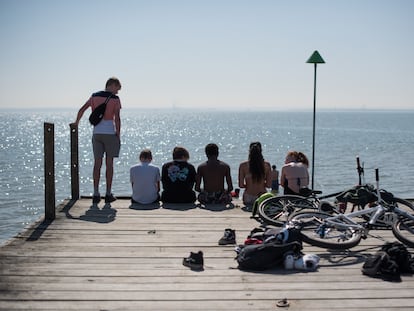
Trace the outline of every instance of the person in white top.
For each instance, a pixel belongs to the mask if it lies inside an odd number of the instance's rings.
[[[130,168],[130,180],[132,187],[132,196],[131,203],[148,204],[158,202],[160,198],[159,194],[160,188],[160,169],[156,166],[152,164],[152,152],[148,149],[144,149],[140,154],[139,158],[140,162]]]

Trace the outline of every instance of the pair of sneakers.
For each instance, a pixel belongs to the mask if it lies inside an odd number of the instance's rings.
[[[117,199],[112,193],[110,194],[108,196],[108,193],[105,197],[105,203],[109,203],[113,202]],[[92,202],[96,204],[100,202],[101,198],[100,195],[94,195],[92,199]]]
[[[201,271],[205,268],[203,268],[204,264],[203,253],[202,251],[198,251],[197,253],[193,252],[190,252],[190,256],[183,258],[183,265],[197,271]],[[235,230],[233,229],[229,228],[225,229],[223,237],[219,240],[218,244],[223,245],[236,244],[236,239]]]

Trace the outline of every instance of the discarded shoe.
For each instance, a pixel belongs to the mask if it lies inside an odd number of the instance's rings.
[[[320,257],[315,254],[306,254],[303,256],[304,268],[305,270],[309,271],[313,271],[317,270],[319,264],[320,258]]]
[[[116,201],[117,198],[113,196],[112,192],[111,194],[105,196],[105,203],[110,203]]]
[[[284,298],[284,299],[278,301],[276,304],[277,307],[289,307],[290,304],[289,303],[287,299],[288,298]]]
[[[203,252],[201,251],[197,252],[199,253],[190,252],[190,256],[186,258],[183,258],[183,265],[192,269],[193,270],[203,270],[204,261],[203,258]]]
[[[313,271],[317,270],[320,258],[317,255],[313,254],[306,254],[302,256],[298,257],[297,257],[292,254],[287,254],[284,259],[284,268],[287,270],[293,270],[293,269],[305,271]]]
[[[223,237],[218,241],[218,244],[221,245],[225,245],[236,244],[236,238],[235,231],[236,230],[227,228],[228,229],[225,229]]]

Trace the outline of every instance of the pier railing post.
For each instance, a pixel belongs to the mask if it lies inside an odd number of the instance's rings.
[[[70,130],[71,152],[71,196],[72,200],[76,200],[79,199],[80,195],[79,186],[79,159],[78,136],[78,127],[75,123],[71,123],[73,124],[70,124]]]
[[[44,159],[45,181],[45,220],[54,220],[56,215],[55,206],[55,177],[54,140],[54,123],[44,123]]]

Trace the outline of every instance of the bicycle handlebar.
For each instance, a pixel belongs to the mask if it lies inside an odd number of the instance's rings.
[[[362,182],[361,175],[363,175],[364,171],[363,166],[362,168],[360,164],[360,160],[359,156],[356,156],[357,166],[357,170],[359,178],[359,183],[357,184],[362,185]]]

